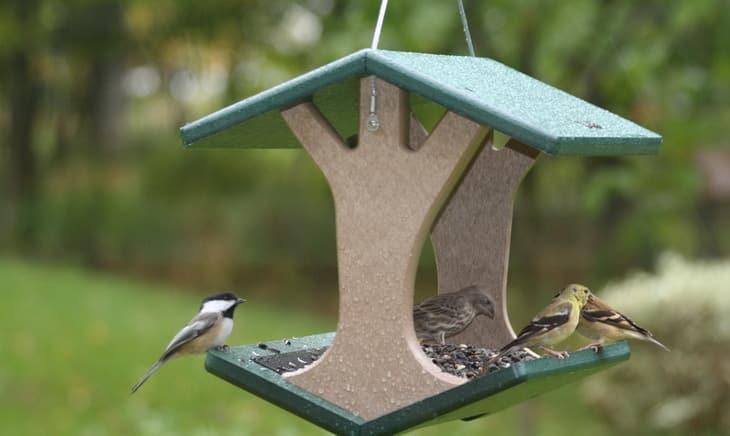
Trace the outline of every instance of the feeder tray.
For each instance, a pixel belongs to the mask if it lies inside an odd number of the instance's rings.
[[[551,358],[521,363],[509,369],[472,381],[444,373],[425,356],[415,336],[412,315],[416,269],[423,245],[430,234],[435,254],[439,294],[477,285],[495,303],[495,319],[479,317],[450,341],[496,350],[515,337],[507,312],[506,285],[513,203],[516,189],[539,155],[611,155],[655,153],[662,136],[490,59],[366,49],[357,52],[186,125],[180,131],[186,147],[281,148],[303,146],[326,177],[335,202],[339,292],[339,319],[336,334],[298,339],[281,349],[312,352],[327,345],[327,349],[315,362],[295,371],[278,375],[282,357],[260,359],[265,367],[250,358],[271,353],[254,346],[235,347],[228,353],[210,352],[207,364],[210,371],[337,433],[383,433],[448,419],[462,419],[495,411],[629,357],[626,344],[609,347],[600,353],[580,352],[563,362]],[[444,113],[434,126],[424,121],[433,107]],[[503,147],[494,147],[493,132],[498,131],[510,138]]]
[[[469,420],[494,413],[546,392],[579,380],[593,373],[607,368],[629,358],[631,350],[625,341],[603,347],[598,353],[588,350],[572,353],[568,359],[562,360],[550,357],[520,362],[375,419],[368,421],[286,381],[280,374],[279,367],[299,363],[296,357],[319,355],[323,349],[331,344],[335,334],[329,333],[289,340],[287,346],[280,341],[271,341],[265,350],[256,344],[231,347],[226,351],[209,351],[206,361],[206,370],[333,433],[349,435],[368,435],[393,434],[415,427],[422,427],[454,420]],[[269,367],[268,362],[276,362]]]

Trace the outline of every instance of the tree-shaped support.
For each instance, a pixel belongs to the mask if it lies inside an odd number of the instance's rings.
[[[571,354],[569,360],[539,359],[523,362],[469,382],[442,373],[424,357],[414,335],[412,317],[413,283],[422,244],[430,230],[437,261],[439,292],[450,292],[476,283],[498,304],[496,320],[479,317],[465,332],[449,340],[495,347],[507,342],[514,334],[508,321],[504,299],[513,200],[516,187],[537,156],[536,150],[554,155],[619,155],[657,152],[661,136],[490,59],[364,49],[182,127],[184,144],[199,147],[291,147],[302,143],[326,175],[335,199],[340,280],[340,316],[337,332],[296,338],[286,342],[287,352],[258,343],[210,351],[205,363],[208,371],[338,434],[391,434],[419,425],[492,413],[627,359],[630,351],[625,342],[608,346],[599,354],[588,350]],[[361,79],[359,145],[351,150],[338,135],[356,134],[352,103],[357,94],[354,78],[378,75],[376,110],[381,126],[373,132],[366,129],[370,106],[370,78]],[[450,110],[429,134],[410,114],[406,94],[399,86]],[[475,123],[491,126],[524,142],[511,141],[501,150],[494,150],[482,140],[488,129]],[[330,350],[313,364],[287,377],[282,370],[312,361],[325,346]],[[310,98],[317,106],[302,102]]]
[[[512,139],[501,149],[493,148],[490,136],[485,147],[481,149],[438,219],[431,236],[437,264],[439,293],[452,292],[471,285],[477,285],[493,299],[496,308],[494,321],[479,316],[466,330],[452,338],[450,342],[477,345],[493,349],[498,348],[512,340],[515,336],[508,318],[506,303],[506,285],[514,196],[521,180],[532,166],[539,152]]]
[[[440,372],[424,355],[415,336],[412,317],[415,275],[422,246],[437,215],[486,135],[487,128],[454,113],[448,111],[415,152],[410,138],[423,129],[410,127],[415,120],[411,115],[406,91],[376,78],[377,99],[376,110],[381,125],[374,132],[366,128],[370,108],[371,78],[361,80],[359,144],[350,149],[312,103],[303,103],[281,112],[284,119],[325,175],[332,191],[335,205],[339,278],[339,318],[335,340],[329,350],[314,364],[287,377],[289,381],[366,419],[371,419],[461,384],[465,380]]]

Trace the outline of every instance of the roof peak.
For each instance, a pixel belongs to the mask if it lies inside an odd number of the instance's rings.
[[[550,155],[609,155],[655,153],[661,142],[661,136],[618,116],[489,58],[395,51],[365,48],[204,117],[181,128],[183,143],[187,146],[218,147],[284,148],[299,146],[277,112],[302,101],[313,100],[342,136],[347,137],[356,133],[359,107],[359,77],[374,75],[484,125],[488,126]]]

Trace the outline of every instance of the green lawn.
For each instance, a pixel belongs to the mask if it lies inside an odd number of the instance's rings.
[[[3,291],[0,344],[0,427],[7,435],[118,435],[275,435],[326,434],[322,430],[205,372],[201,356],[172,361],[158,372],[133,396],[128,395],[131,386],[156,359],[173,334],[195,313],[201,297],[167,288],[69,268],[41,266],[13,259],[0,258],[0,281]],[[272,307],[263,302],[251,301],[237,309],[235,330],[228,342],[233,345],[331,331],[335,321],[309,316],[292,308]],[[542,401],[531,403],[532,428],[540,435],[606,434],[605,430],[591,422],[582,411],[557,406],[571,400],[576,390],[567,388],[542,397]],[[524,409],[517,407],[500,414],[468,423],[456,422],[419,430],[411,434],[430,435],[454,433],[503,435],[522,434],[526,420],[521,418]],[[565,429],[569,421],[575,432]]]

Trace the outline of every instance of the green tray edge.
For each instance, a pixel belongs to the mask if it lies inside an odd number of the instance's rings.
[[[204,363],[207,371],[327,430],[338,434],[359,435],[391,434],[411,429],[459,419],[467,419],[491,414],[538,395],[575,381],[628,359],[630,355],[630,348],[625,341],[606,346],[598,353],[588,350],[572,353],[568,359],[546,358],[519,363],[480,379],[474,380],[375,419],[368,421],[289,382],[275,372],[252,361],[253,353],[260,355],[271,354],[254,344],[232,347],[226,351],[211,350]],[[330,345],[334,337],[334,332],[290,339],[290,346],[280,341],[266,342],[283,351],[293,351]]]

